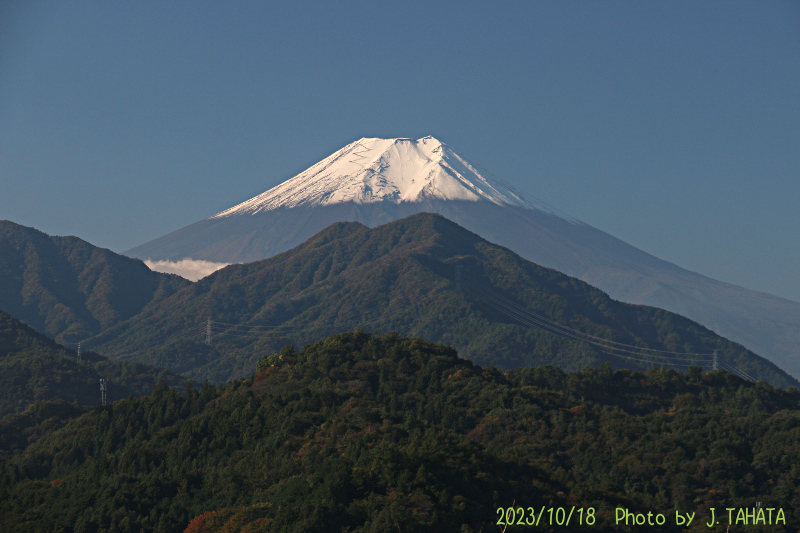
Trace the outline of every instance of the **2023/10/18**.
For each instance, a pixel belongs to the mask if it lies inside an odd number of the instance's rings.
[[[595,510],[592,506],[586,509],[582,508],[577,508],[577,515],[575,506],[568,508],[561,507],[551,508],[543,505],[538,512],[532,507],[516,507],[512,506],[507,508],[497,507],[498,520],[496,525],[506,525],[510,526],[521,525],[535,526],[539,525],[543,516],[548,516],[545,520],[545,525],[569,526],[574,514],[579,525],[594,525],[595,521]]]

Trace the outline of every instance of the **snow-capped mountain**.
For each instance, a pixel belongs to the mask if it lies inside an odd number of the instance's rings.
[[[248,214],[255,214],[283,207],[317,206],[347,203],[364,204],[382,202],[419,202],[430,199],[444,200],[487,201],[500,205],[529,207],[522,198],[495,179],[484,176],[468,162],[431,135],[418,140],[402,138],[395,139],[363,138],[348,145],[303,172],[266,192],[216,215],[211,219]]]
[[[126,252],[130,256],[146,259],[174,261],[189,258],[223,263],[248,262],[273,256],[300,244],[334,222],[356,221],[372,227],[420,212],[436,212],[492,242],[508,247],[524,258],[581,279],[604,290],[615,299],[660,307],[683,315],[773,361],[795,377],[800,377],[800,303],[713,280],[652,256],[600,230],[525,199],[431,136],[416,140],[364,138],[350,144],[296,176],[239,205]]]

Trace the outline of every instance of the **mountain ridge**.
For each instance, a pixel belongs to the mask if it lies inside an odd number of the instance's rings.
[[[685,318],[662,310],[616,302],[600,290],[554,270],[539,266],[437,214],[421,213],[371,229],[359,223],[335,223],[293,249],[258,262],[228,266],[146,310],[133,321],[121,323],[92,340],[92,347],[132,353],[196,379],[212,376],[217,381],[246,374],[255,363],[254,354],[275,351],[286,343],[302,344],[343,329],[396,330],[456,347],[464,356],[480,364],[492,364],[504,368],[553,364],[570,370],[609,360],[600,349],[535,330],[491,305],[502,299],[510,299],[518,312],[520,307],[572,328],[617,341],[661,350],[710,353],[718,347],[737,364],[750,365],[756,356]],[[162,346],[150,353],[135,352],[136,345],[159,335],[179,335],[194,330],[193,342],[182,338],[174,347]],[[195,358],[192,347],[202,348],[199,327],[209,318],[214,326],[214,347]],[[789,377],[769,363],[753,373],[776,372],[771,379],[783,380]],[[468,291],[470,282],[492,293],[488,300]],[[461,264],[464,292],[456,291],[456,271]],[[234,373],[220,373],[222,368],[237,368]],[[179,357],[187,357],[187,366],[168,366],[182,364]],[[668,340],[670,330],[681,340]],[[782,386],[797,383],[790,377]]]
[[[8,221],[0,221],[0,308],[30,325],[35,329],[52,337],[58,342],[74,345],[79,341],[138,313],[148,304],[161,299],[190,283],[180,277],[151,271],[143,262],[93,245],[77,237],[50,236],[38,230]]]

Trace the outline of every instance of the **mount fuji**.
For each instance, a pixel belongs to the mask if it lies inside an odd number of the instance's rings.
[[[244,214],[255,214],[283,207],[317,206],[350,203],[357,204],[419,202],[427,199],[469,201],[488,201],[498,205],[527,206],[522,198],[497,182],[486,178],[468,162],[435,138],[429,136],[418,140],[398,139],[363,138],[350,144],[291,179],[245,202],[211,217],[220,218]]]
[[[771,360],[795,377],[800,379],[800,303],[710,279],[648,254],[600,230],[527,199],[477,167],[431,136],[416,140],[367,138],[357,140],[292,178],[251,199],[208,218],[127,251],[125,255],[155,261],[192,259],[224,263],[249,262],[267,258],[295,247],[334,222],[356,221],[372,227],[421,212],[434,212],[444,216],[484,238],[508,248],[531,261],[581,279],[601,289],[617,300],[660,307],[683,315]]]

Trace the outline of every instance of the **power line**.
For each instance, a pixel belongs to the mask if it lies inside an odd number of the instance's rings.
[[[116,356],[122,356],[137,352],[144,352],[154,348],[175,342],[181,340],[187,340],[193,338],[201,338],[201,331],[198,330],[194,331],[194,326],[188,330],[183,330],[169,335],[163,334],[145,345],[139,345],[132,348],[123,348],[115,350],[111,346],[111,353]]]
[[[668,351],[631,345],[592,335],[575,329],[556,322],[534,312],[527,308],[522,306],[495,292],[476,287],[473,283],[472,288],[505,305],[520,311],[530,318],[541,322],[569,333],[583,337],[594,339],[598,341],[615,345],[642,350],[655,352],[663,354],[686,355],[702,356],[706,361],[713,354],[709,353],[702,353],[682,352]]]
[[[665,360],[673,360],[692,363],[697,362],[705,362],[709,360],[705,359],[666,356],[661,353],[668,353],[673,354],[678,352],[667,352],[620,343],[615,343],[628,347],[635,348],[635,351],[606,344],[615,342],[583,333],[543,318],[517,305],[510,305],[503,301],[490,299],[484,291],[483,299],[489,305],[513,318],[524,325],[590,344],[603,349],[617,352],[637,355],[652,358],[641,360],[645,362],[661,362]],[[644,351],[653,351],[657,353],[641,353]],[[629,355],[626,359],[632,359]],[[615,355],[613,352],[608,354]]]
[[[216,321],[211,321],[213,332],[218,335],[234,335],[238,333],[261,333],[265,335],[276,331],[280,332],[303,331],[314,328],[330,326],[356,320],[362,324],[385,320],[393,317],[385,315],[390,315],[397,310],[408,307],[408,298],[401,298],[387,305],[376,302],[369,306],[359,309],[354,309],[348,314],[336,316],[322,322],[316,321],[306,325],[293,325],[289,324],[275,325],[264,325],[240,324]],[[297,319],[302,313],[294,316],[291,320]]]
[[[493,291],[487,289],[471,281],[466,285],[473,294],[495,309],[526,326],[587,343],[600,348],[603,353],[611,356],[643,363],[685,367],[700,363],[704,366],[709,365],[713,368],[720,366],[746,380],[757,381],[754,377],[738,366],[721,358],[717,352],[711,353],[678,352],[646,348],[610,340],[583,332],[551,320],[528,309]],[[678,355],[683,357],[670,357],[670,355]],[[635,352],[624,348],[634,348]]]

